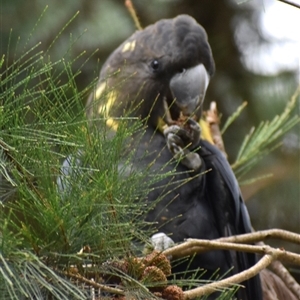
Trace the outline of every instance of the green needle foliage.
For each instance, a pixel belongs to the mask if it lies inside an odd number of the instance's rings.
[[[84,284],[70,275],[71,270],[78,269],[80,274],[86,274],[85,265],[97,266],[93,278],[99,276],[99,271],[112,277],[116,271],[130,287],[130,293],[150,298],[148,288],[133,278],[123,272],[104,267],[106,262],[116,259],[132,257],[141,245],[145,244],[152,232],[148,224],[143,221],[141,216],[149,209],[143,202],[153,183],[173,174],[152,175],[148,169],[138,170],[131,167],[135,152],[127,150],[134,132],[143,132],[141,121],[125,118],[120,119],[117,132],[113,136],[106,126],[105,118],[101,118],[88,122],[85,115],[83,103],[94,82],[81,91],[77,89],[75,78],[80,74],[80,69],[74,71],[73,64],[83,53],[74,59],[69,59],[69,52],[65,53],[60,60],[52,61],[46,52],[41,51],[39,44],[24,50],[23,54],[10,65],[6,62],[11,50],[9,44],[6,56],[2,56],[0,63],[1,76],[0,87],[0,282],[0,299],[87,299],[91,297],[91,290],[85,288]],[[295,105],[296,95],[283,114],[269,123],[264,123],[247,137],[234,167],[237,172],[241,172],[250,167],[262,154],[270,150],[268,145],[298,122],[297,117],[288,118]],[[231,299],[235,288],[224,292],[220,299]],[[72,169],[67,166],[62,170],[62,163],[67,156]],[[191,279],[191,286],[195,286],[197,279]],[[75,41],[71,39],[69,51]],[[166,193],[175,186],[165,188]]]
[[[281,145],[281,139],[285,133],[286,133],[300,122],[300,117],[296,110],[299,106],[300,85],[287,103],[285,108],[281,114],[277,115],[270,121],[262,121],[257,128],[252,127],[249,133],[244,138],[235,162],[231,165],[237,177],[240,178],[246,174],[266,155],[274,150]],[[247,105],[245,101],[228,119],[221,130],[221,134],[224,134],[227,128],[234,123],[234,122],[240,115],[243,110]],[[258,180],[271,176],[269,173],[258,178],[247,180],[247,183],[250,184]]]
[[[299,86],[289,101],[288,101],[284,110],[281,114],[276,116],[270,121],[262,121],[257,128],[253,127],[245,138],[238,153],[236,161],[233,163],[232,167],[238,177],[245,175],[261,158],[275,149],[281,144],[280,138],[300,121],[300,116],[295,112],[299,104],[298,100],[300,91],[300,86]]]
[[[0,105],[0,190],[1,194],[0,229],[0,291],[1,299],[82,299],[87,299],[87,293],[83,287],[70,280],[65,272],[71,265],[81,266],[85,263],[101,264],[111,259],[132,255],[132,244],[144,244],[150,233],[145,230],[146,225],[141,219],[141,215],[146,209],[141,201],[149,191],[150,185],[156,179],[144,180],[149,174],[145,171],[132,170],[130,164],[135,152],[124,154],[129,139],[136,130],[142,130],[139,121],[129,126],[126,118],[120,120],[118,130],[112,138],[105,125],[105,119],[97,119],[97,131],[93,129],[96,125],[87,122],[82,103],[86,100],[86,93],[92,89],[92,84],[82,91],[77,90],[75,79],[81,70],[73,71],[73,65],[76,60],[68,60],[67,54],[58,61],[52,61],[36,44],[9,66],[4,55],[1,60]],[[68,174],[61,174],[61,166],[64,158],[69,155],[70,160],[79,161]],[[60,178],[59,185],[56,178]]]

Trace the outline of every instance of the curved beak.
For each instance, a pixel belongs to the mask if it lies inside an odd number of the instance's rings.
[[[198,108],[202,105],[210,78],[210,77],[203,64],[200,64],[194,67],[183,71],[183,72],[175,74],[172,78],[169,85],[172,95],[175,99],[175,103],[179,108],[185,116],[190,116]]]

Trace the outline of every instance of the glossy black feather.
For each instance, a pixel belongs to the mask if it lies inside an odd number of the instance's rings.
[[[214,239],[226,236],[251,232],[251,224],[246,207],[243,201],[237,181],[224,155],[214,146],[205,141],[201,140],[197,152],[202,160],[202,168],[197,172],[192,172],[175,160],[166,145],[166,140],[162,133],[157,130],[158,121],[165,113],[163,103],[165,99],[170,106],[170,112],[173,119],[178,118],[179,111],[173,103],[169,86],[170,79],[180,70],[191,68],[199,64],[203,64],[208,74],[212,76],[214,72],[214,62],[205,31],[192,17],[182,15],[172,19],[159,21],[141,31],[137,31],[112,53],[102,68],[98,88],[105,82],[106,90],[99,96],[100,100],[95,98],[95,93],[90,96],[87,105],[88,115],[91,116],[105,101],[105,93],[114,88],[117,94],[116,100],[110,112],[110,116],[122,116],[127,109],[135,103],[140,104],[132,115],[147,119],[147,128],[137,148],[135,167],[140,170],[151,165],[151,169],[155,174],[176,171],[176,175],[162,179],[159,183],[155,185],[146,200],[151,208],[145,217],[147,221],[157,222],[157,230],[166,233],[176,242],[181,242],[187,238]],[[206,278],[209,278],[218,268],[221,275],[227,272],[234,267],[230,274],[242,271],[252,266],[257,261],[253,254],[231,252],[227,251],[211,251],[196,256],[190,267],[207,269]],[[245,300],[262,300],[259,276],[246,282],[246,290],[240,290],[238,297]],[[182,265],[179,270],[187,267]]]
[[[142,168],[155,161],[152,167],[155,173],[163,173],[176,169],[177,175],[159,182],[154,190],[148,196],[147,202],[151,203],[166,193],[165,185],[169,193],[163,198],[147,216],[148,221],[157,221],[158,230],[167,234],[176,242],[180,242],[187,238],[214,239],[227,236],[251,232],[251,222],[236,179],[228,162],[222,152],[205,140],[200,141],[200,147],[198,151],[203,161],[203,165],[199,173],[191,172],[176,162],[172,162],[172,157],[165,145],[164,136],[154,133],[148,129],[139,146],[137,153],[141,160],[137,159],[137,165]],[[190,265],[190,269],[204,268],[208,271],[202,279],[208,279],[219,269],[219,275],[224,275],[230,268],[235,267],[228,275],[240,272],[254,265],[257,259],[254,254],[240,253],[235,253],[227,251],[211,251],[195,257]],[[261,289],[259,275],[245,283],[247,290],[239,289],[239,299],[261,299]],[[180,272],[184,271],[186,265],[176,267],[175,271]],[[186,182],[178,187],[174,182]],[[145,152],[152,153],[152,155],[143,156]],[[160,155],[156,156],[159,150]]]

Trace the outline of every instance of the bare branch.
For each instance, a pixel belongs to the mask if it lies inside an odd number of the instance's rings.
[[[212,138],[216,147],[225,154],[226,158],[227,156],[227,155],[222,137],[222,135],[219,127],[220,121],[218,112],[216,102],[212,101],[210,104],[210,109],[204,112],[205,118],[205,119],[209,125]]]
[[[98,283],[83,276],[78,273],[66,272],[61,271],[57,270],[57,271],[70,278],[77,280],[82,283],[88,284],[88,285],[101,290],[107,292],[114,294],[121,295],[125,295],[125,293],[123,290],[115,288],[102,284]]]
[[[300,235],[298,234],[279,229],[273,229],[246,234],[213,240],[204,240],[190,239],[183,243],[168,249],[163,252],[166,256],[179,257],[185,256],[217,249],[231,250],[261,254],[264,256],[256,265],[249,269],[220,281],[219,281],[185,292],[185,299],[191,299],[197,297],[195,296],[207,295],[214,292],[218,289],[229,287],[233,284],[237,284],[246,280],[254,276],[272,263],[271,269],[276,268],[276,260],[277,262],[277,271],[276,273],[281,273],[280,279],[281,278],[289,289],[291,289],[294,295],[299,296],[300,294],[300,287],[287,270],[285,276],[281,275],[283,274],[282,269],[285,269],[282,265],[280,272],[278,270],[279,261],[287,262],[293,264],[300,265],[300,255],[280,249],[276,249],[264,244],[260,245],[249,245],[244,243],[252,243],[271,238],[275,238],[285,240],[293,243],[300,244]]]
[[[223,238],[218,239],[218,241],[222,241],[240,243],[254,243],[256,242],[273,238],[284,240],[292,243],[299,244],[300,244],[300,236],[299,234],[284,230],[280,229],[272,229],[268,230],[265,230],[254,232],[247,234],[245,234],[234,236]]]
[[[236,285],[256,275],[269,266],[270,266],[274,273],[269,273],[264,277],[262,275],[262,282],[266,292],[271,296],[284,293],[283,287],[290,291],[296,298],[300,296],[300,287],[298,284],[279,261],[287,262],[291,264],[300,265],[300,254],[293,253],[282,249],[273,248],[260,242],[259,245],[250,245],[245,243],[251,243],[270,238],[277,238],[300,244],[300,235],[298,234],[278,229],[272,229],[253,233],[212,240],[206,240],[190,239],[179,245],[177,245],[162,252],[165,256],[180,257],[218,249],[262,254],[262,258],[252,267],[239,273],[221,280],[190,290],[184,292],[184,299],[192,299],[204,295],[208,295],[218,290],[226,288],[232,288],[232,285]],[[60,272],[72,279],[113,294],[124,295],[124,290],[108,286],[89,279],[76,272]],[[275,280],[267,280],[270,276]]]
[[[300,296],[300,286],[296,281],[290,274],[286,268],[282,265],[280,261],[273,261],[269,266],[272,271],[279,277],[281,278],[281,279],[291,291],[293,294],[298,296],[299,298]]]
[[[208,295],[214,292],[218,289],[231,287],[233,285],[244,281],[254,276],[267,267],[271,262],[277,258],[277,253],[271,253],[273,254],[268,254],[263,257],[257,264],[247,270],[222,280],[218,281],[184,292],[184,299],[193,299],[200,296],[204,295]]]
[[[271,262],[269,269],[271,270],[268,275],[262,274],[261,272],[261,278],[263,287],[267,290],[267,294],[271,293],[268,299],[268,295],[266,300],[270,299],[274,299],[272,293],[277,292],[284,294],[291,293],[295,297],[300,298],[300,286],[297,282],[282,263],[278,260]],[[279,299],[285,299],[286,297],[275,296]],[[264,246],[264,242],[260,242],[257,244]],[[274,278],[272,279],[268,278],[270,274]],[[279,284],[277,277],[282,281]],[[290,294],[288,298],[294,299]],[[288,288],[288,291],[284,290]],[[268,270],[263,270],[266,272]],[[271,285],[273,281],[273,286]],[[281,285],[285,285],[285,287]]]
[[[300,8],[300,4],[290,1],[286,0],[277,0],[279,1],[292,6],[298,8]]]
[[[200,240],[190,239],[183,243],[168,249],[163,252],[166,256],[181,257],[195,253],[205,252],[211,249],[226,249],[231,249],[233,250],[260,253],[264,253],[264,250],[260,250],[265,246],[241,245],[237,245],[234,243],[252,243],[271,238],[276,238],[288,241],[293,243],[300,244],[300,235],[295,233],[279,229],[273,229],[245,234],[217,239],[212,241],[204,240]],[[224,243],[228,243],[227,247]]]
[[[142,27],[138,18],[137,15],[136,11],[131,0],[125,0],[125,5],[127,8],[134,22],[136,27],[138,30],[142,30]]]
[[[271,247],[267,245],[261,246],[239,244],[227,242],[216,240],[211,241],[209,240],[205,240],[189,239],[184,243],[171,248],[164,251],[163,254],[167,256],[182,256],[191,255],[195,253],[200,253],[218,249],[227,250],[232,250],[244,252],[255,253],[264,255],[269,254],[275,255],[282,261],[288,262],[294,264],[300,265],[300,255],[280,249],[276,249]]]

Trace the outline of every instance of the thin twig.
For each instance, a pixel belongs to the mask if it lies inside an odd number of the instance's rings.
[[[193,299],[200,296],[204,295],[208,295],[214,292],[218,289],[231,287],[233,285],[244,281],[251,278],[267,267],[271,262],[277,258],[277,253],[273,253],[271,254],[267,254],[258,262],[252,267],[242,272],[222,280],[218,281],[184,292],[184,299]]]
[[[295,297],[300,298],[300,286],[294,278],[280,261],[276,260],[271,263],[269,267],[270,271],[281,279],[283,284],[285,284],[286,287]],[[257,243],[258,245],[265,246],[265,243],[261,241],[262,242]],[[261,278],[263,282],[263,275]],[[284,232],[285,234],[290,232]],[[281,290],[280,286],[278,288]],[[262,284],[264,285],[264,281]]]
[[[136,27],[138,30],[142,30],[142,27],[136,13],[136,11],[133,5],[131,0],[125,0],[125,5],[127,8],[134,22]]]
[[[260,246],[233,243],[221,241],[200,240],[194,239],[190,239],[182,244],[171,248],[164,251],[163,254],[167,256],[178,256],[178,254],[191,255],[195,253],[200,253],[218,249],[227,250],[231,250],[252,253],[263,254],[276,253],[277,256],[280,257],[280,260],[294,264],[300,265],[300,254],[296,254],[282,249],[276,249],[269,246],[268,245]],[[194,250],[197,249],[197,251]]]
[[[280,229],[278,229],[274,228],[276,229],[265,230],[254,232],[248,234],[244,234],[218,239],[218,241],[234,242],[239,243],[254,243],[256,242],[273,238],[284,240],[292,243],[299,244],[300,244],[300,235],[286,230]]]
[[[204,112],[205,118],[205,119],[209,125],[211,134],[213,139],[214,143],[219,150],[223,152],[226,157],[227,157],[227,153],[226,153],[224,144],[219,126],[220,122],[219,114],[218,113],[217,106],[215,100],[210,103],[210,109]]]
[[[293,243],[300,244],[300,235],[295,233],[279,229],[273,229],[245,234],[218,239],[211,241],[201,240],[201,248],[200,243],[196,243],[197,240],[188,240],[181,244],[168,249],[163,252],[166,256],[172,255],[174,257],[182,257],[187,255],[191,255],[193,253],[198,253],[210,250],[211,248],[207,245],[211,242],[218,243],[218,245],[222,245],[222,243],[253,243],[271,238],[276,238],[291,242]],[[204,249],[205,242],[208,249]],[[248,248],[249,251],[252,247],[258,247],[256,246],[252,246]],[[233,247],[234,245],[230,245]],[[193,241],[193,243],[190,242]],[[210,244],[213,245],[213,243]],[[253,248],[251,249],[257,249]]]
[[[286,0],[277,0],[279,1],[292,6],[300,9],[300,4],[298,4],[294,2]]]
[[[106,285],[98,283],[93,280],[90,280],[77,273],[77,274],[66,272],[59,271],[59,272],[68,277],[71,278],[78,280],[79,282],[86,283],[91,286],[100,290],[114,294],[121,295],[125,295],[125,293],[123,290],[115,288],[110,287]]]

